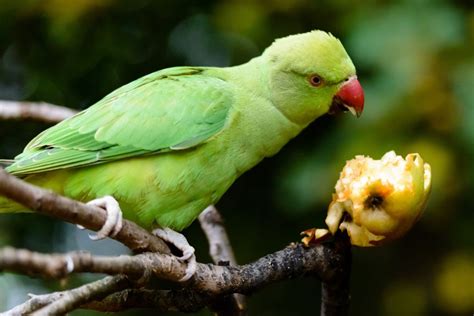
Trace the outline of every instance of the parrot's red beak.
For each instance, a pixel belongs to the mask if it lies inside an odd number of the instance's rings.
[[[352,76],[345,81],[341,86],[339,90],[336,94],[333,101],[333,105],[331,106],[330,113],[338,112],[338,110],[349,111],[353,114],[358,117],[362,114],[364,107],[364,93],[363,89],[358,80],[356,76]]]

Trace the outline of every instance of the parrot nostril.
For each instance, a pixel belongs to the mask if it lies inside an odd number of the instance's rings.
[[[379,207],[383,202],[384,200],[382,196],[378,195],[370,195],[366,200],[365,202],[366,208],[375,209]]]

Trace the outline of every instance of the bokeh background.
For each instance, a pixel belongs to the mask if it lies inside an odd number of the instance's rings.
[[[179,65],[204,65],[225,66],[238,64],[260,54],[275,38],[314,29],[328,30],[341,39],[357,67],[360,80],[366,92],[366,110],[358,121],[349,115],[320,118],[273,158],[266,160],[238,180],[217,205],[225,216],[228,230],[240,263],[247,263],[299,239],[298,232],[310,227],[322,226],[335,181],[346,160],[363,153],[378,158],[387,151],[396,150],[400,155],[418,151],[432,167],[434,188],[424,217],[406,237],[389,245],[374,249],[354,249],[351,315],[471,315],[474,311],[474,210],[471,200],[474,191],[474,11],[472,1],[412,0],[403,1],[293,0],[197,1],[186,0],[164,1],[141,0],[125,1],[103,0],[0,0],[0,99],[44,101],[80,109],[86,108],[117,87],[158,69]],[[86,249],[99,254],[117,254],[127,251],[114,241],[90,242],[86,232],[78,231],[74,226],[34,214],[0,215],[0,246],[9,245],[40,251],[64,251]],[[250,315],[301,315],[318,313],[320,282],[307,278],[274,284],[249,297]],[[46,281],[2,272],[0,276],[0,311],[25,301],[27,293],[41,293],[76,286],[94,278],[87,274],[64,281]],[[10,158],[20,152],[28,140],[48,126],[26,121],[1,121],[0,126],[0,158]],[[195,246],[200,261],[209,261],[206,242],[197,222],[184,232]],[[72,315],[91,315],[96,313],[76,310]],[[139,310],[126,313],[140,315],[154,312]]]

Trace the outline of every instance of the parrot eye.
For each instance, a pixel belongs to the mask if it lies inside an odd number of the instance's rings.
[[[322,78],[318,75],[312,75],[309,77],[309,81],[312,86],[316,87],[320,86],[323,82]]]

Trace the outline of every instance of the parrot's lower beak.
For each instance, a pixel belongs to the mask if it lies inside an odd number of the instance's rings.
[[[340,86],[339,90],[334,97],[329,112],[331,114],[342,112],[350,112],[357,117],[360,117],[363,111],[364,107],[364,93],[363,89],[358,80],[356,76],[351,76]]]

